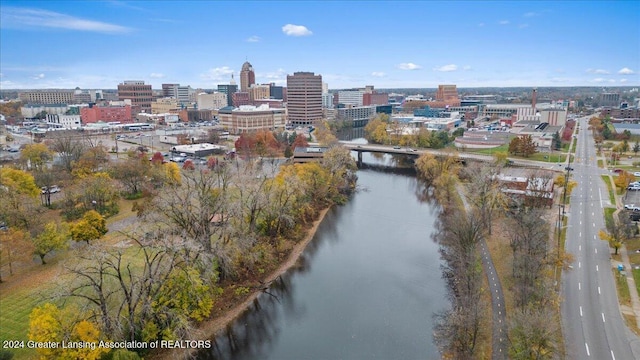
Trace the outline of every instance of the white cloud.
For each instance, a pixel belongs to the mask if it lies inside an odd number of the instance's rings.
[[[602,69],[587,69],[586,71],[587,73],[596,74],[610,74],[610,72],[606,70]]]
[[[464,65],[462,69],[466,71],[468,71],[472,69],[472,67],[468,65]]]
[[[596,83],[601,83],[606,81],[606,79],[602,78],[596,78],[590,81]]]
[[[43,73],[39,73],[41,74],[38,74],[32,77],[32,78],[36,80],[43,79],[45,78],[45,74]]]
[[[539,15],[539,13],[533,12],[528,12],[523,15],[525,17],[534,17]]]
[[[502,20],[497,23],[501,25],[506,25],[510,24],[510,21],[508,20]]]
[[[636,73],[632,70],[626,67],[618,71],[618,74],[627,75],[633,74]]]
[[[529,24],[523,23],[525,24],[521,24],[517,27],[521,29],[529,27]]]
[[[264,73],[256,73],[256,78],[258,83],[263,82],[274,83],[279,86],[286,86],[286,79],[287,73],[284,69],[280,68],[276,70]]]
[[[104,33],[126,33],[133,30],[127,27],[103,22],[79,18],[64,14],[40,9],[12,7],[3,7],[0,13],[0,23],[3,28],[22,28],[27,27],[31,28],[35,27],[56,28],[62,29],[84,31]]]
[[[432,69],[435,71],[445,72],[449,72],[458,70],[458,66],[454,64],[449,64],[436,68]]]
[[[152,78],[164,78],[165,76],[165,74],[159,73],[151,73],[149,76]]]
[[[375,71],[371,73],[371,76],[376,77],[384,77],[386,74],[383,72],[377,72]]]
[[[210,69],[205,72],[199,76],[204,80],[217,82],[215,81],[229,81],[232,73],[233,75],[233,70],[227,66],[219,67]]]
[[[609,79],[608,82],[611,83],[615,83],[615,80],[613,79]]]
[[[629,80],[626,79],[620,79],[620,83],[625,83]]]
[[[312,33],[309,29],[302,25],[286,24],[286,25],[282,27],[282,32],[289,36],[307,36],[312,35]]]
[[[258,42],[262,39],[260,37],[253,35],[255,36],[252,36],[245,40],[248,42]]]
[[[421,66],[410,62],[408,63],[401,63],[397,65],[397,69],[398,68],[402,70],[414,70],[421,69]]]

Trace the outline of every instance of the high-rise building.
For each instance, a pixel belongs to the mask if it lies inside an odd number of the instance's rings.
[[[283,88],[282,86],[276,86],[275,83],[271,83],[270,86],[270,98],[275,99],[282,100],[284,99]]]
[[[219,109],[227,106],[227,95],[223,93],[219,92],[215,92],[211,94],[203,93],[197,94],[197,108],[201,110],[204,109]]]
[[[605,106],[618,107],[620,104],[620,94],[616,93],[602,93],[600,96],[601,106]]]
[[[389,98],[387,93],[378,93],[375,91],[371,92],[373,93],[367,93],[363,94],[363,106],[374,105],[387,105],[389,102]]]
[[[361,106],[363,105],[363,96],[364,92],[360,90],[345,90],[343,91],[338,91],[338,103],[346,105]]]
[[[287,75],[287,104],[288,118],[289,122],[298,125],[311,125],[322,119],[322,75],[316,75],[312,72],[296,72],[292,75]]]
[[[177,99],[178,97],[178,88],[181,84],[162,84],[162,97],[167,98],[171,97]]]
[[[242,66],[240,74],[240,92],[248,92],[251,85],[255,84],[255,74],[252,66],[247,60]]]
[[[239,107],[243,105],[249,105],[250,101],[249,94],[248,92],[236,92],[232,94],[232,106],[237,107]]]
[[[55,90],[37,90],[31,91],[20,92],[18,96],[21,101],[26,104],[68,104],[74,102],[74,91],[64,90],[57,91]]]
[[[123,101],[127,99],[131,99],[131,108],[132,113],[142,112],[147,113],[151,113],[151,104],[153,101],[153,94],[151,85],[145,85],[144,81],[125,81],[118,85],[118,100]]]
[[[231,79],[229,84],[219,84],[218,87],[218,92],[222,93],[227,95],[227,106],[234,106],[233,101],[233,94],[237,92],[238,92],[238,87],[234,79],[232,73],[231,78]]]

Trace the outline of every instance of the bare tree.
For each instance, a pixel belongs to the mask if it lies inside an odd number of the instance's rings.
[[[436,315],[436,325],[434,331],[434,338],[441,352],[448,354],[457,359],[471,359],[475,357],[476,346],[479,340],[481,328],[485,318],[485,302],[482,297],[482,269],[478,246],[485,233],[484,225],[476,214],[466,213],[463,209],[457,208],[440,219],[440,230],[436,237],[441,246],[440,252],[444,261],[443,270],[443,276],[448,286],[448,295],[452,304],[452,309]]]
[[[549,264],[548,254],[549,240],[549,230],[548,223],[543,219],[541,210],[528,208],[524,208],[514,214],[510,222],[510,245],[514,256],[512,272],[515,285],[515,302],[518,307],[524,307],[531,303],[538,303],[545,300],[545,284],[543,271]]]
[[[477,210],[484,226],[490,235],[492,227],[491,224],[496,211],[504,207],[505,199],[500,187],[498,176],[500,172],[500,168],[483,164],[474,163],[464,170],[466,178],[469,180],[467,184],[468,190],[468,198],[470,202]]]
[[[515,310],[509,325],[510,329],[509,334],[509,355],[511,359],[520,360],[524,360],[535,359],[539,360],[548,359],[556,359],[564,353],[561,345],[557,340],[562,338],[561,332],[557,325],[557,321],[550,321],[554,316],[553,312],[550,307],[542,307],[540,308],[527,308]]]
[[[57,152],[60,158],[62,167],[68,172],[73,171],[73,164],[80,159],[88,147],[83,138],[70,135],[71,134],[58,133],[54,132],[50,140],[48,140],[51,149]]]

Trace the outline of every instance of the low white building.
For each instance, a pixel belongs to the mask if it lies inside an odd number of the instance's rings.
[[[66,104],[43,104],[41,105],[26,105],[21,107],[21,114],[23,117],[28,119],[35,118],[36,116],[44,111],[48,114],[57,114],[61,115],[66,113],[69,108]]]
[[[81,115],[48,114],[46,117],[46,123],[49,128],[62,129],[79,129],[81,126]]]
[[[275,130],[283,130],[285,126],[286,116],[285,109],[271,108],[268,105],[264,104],[258,107],[248,105],[244,105],[237,108],[226,107],[219,110],[218,115],[221,126],[226,130],[234,134],[238,134],[246,132],[254,132],[264,130],[272,131]]]

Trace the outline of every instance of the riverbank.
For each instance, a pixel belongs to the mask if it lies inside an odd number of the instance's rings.
[[[249,294],[249,296],[239,303],[231,306],[231,308],[222,315],[202,322],[195,333],[195,338],[187,340],[207,340],[219,335],[223,331],[252,306],[254,302],[264,290],[257,288]],[[260,283],[269,284],[288,271],[295,266],[303,252],[314,237],[317,231],[318,227],[322,222],[331,207],[322,210],[317,218],[307,232],[303,240],[295,244],[285,261],[263,279]],[[187,359],[202,349],[172,349],[157,353],[150,354],[149,358],[158,360],[181,359]]]

